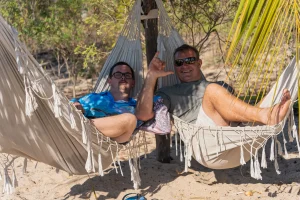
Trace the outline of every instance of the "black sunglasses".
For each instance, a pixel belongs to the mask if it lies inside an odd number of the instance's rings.
[[[121,79],[124,75],[125,79],[132,79],[133,78],[132,74],[128,72],[124,73],[120,72],[116,72],[112,74],[113,77],[117,79]]]
[[[194,64],[197,59],[195,58],[197,57],[186,57],[188,58],[178,59],[174,60],[175,66],[179,67],[183,65],[184,63],[187,64]]]

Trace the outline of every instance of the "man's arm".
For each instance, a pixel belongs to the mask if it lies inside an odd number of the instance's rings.
[[[157,52],[154,57],[151,61],[149,65],[149,69],[145,80],[143,88],[140,94],[139,94],[136,111],[136,116],[139,120],[146,121],[154,117],[153,106],[153,99],[155,86],[156,82],[159,77],[163,77],[174,73],[170,72],[164,71],[165,65],[165,63],[158,58],[159,52]]]
[[[74,98],[69,101],[72,102],[74,106],[84,114],[85,114],[85,110],[83,105],[82,102],[84,98],[88,98],[90,94],[86,94],[88,95],[85,95],[79,98]]]

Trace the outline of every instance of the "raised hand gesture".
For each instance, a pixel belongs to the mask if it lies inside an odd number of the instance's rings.
[[[171,71],[164,71],[166,65],[164,61],[162,61],[158,58],[159,52],[156,52],[155,56],[154,56],[149,65],[149,68],[148,75],[152,77],[150,78],[157,78],[166,76],[175,73]]]

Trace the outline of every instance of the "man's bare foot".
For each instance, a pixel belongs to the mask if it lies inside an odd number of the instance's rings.
[[[266,108],[264,113],[267,112],[268,114],[264,116],[268,116],[268,117],[263,119],[263,122],[264,124],[273,125],[277,124],[282,121],[285,117],[289,109],[289,107],[291,103],[291,96],[289,90],[285,89],[284,88],[281,100],[281,102],[272,107],[268,108]]]

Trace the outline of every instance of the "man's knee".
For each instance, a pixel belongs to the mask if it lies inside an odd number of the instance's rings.
[[[124,116],[125,121],[124,119],[125,123],[129,126],[127,127],[133,128],[131,127],[135,128],[137,123],[137,121],[136,116],[130,113],[125,113],[121,114],[122,116],[123,118]]]

